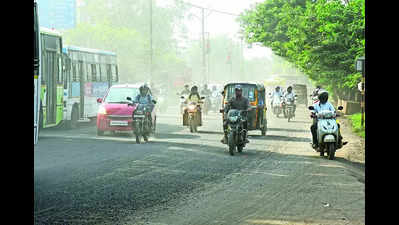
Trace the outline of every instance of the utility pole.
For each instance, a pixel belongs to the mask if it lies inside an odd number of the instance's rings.
[[[152,83],[153,79],[152,72],[153,56],[152,37],[153,39],[152,30],[152,0],[148,0],[150,1],[150,80]]]
[[[206,51],[205,40],[204,23],[205,25],[204,19],[205,15],[204,14],[204,8],[201,8],[202,16],[202,70],[203,82],[206,83],[207,83],[206,72],[206,64],[205,57]]]

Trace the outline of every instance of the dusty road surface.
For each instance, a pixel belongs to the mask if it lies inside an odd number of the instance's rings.
[[[332,161],[321,157],[308,145],[311,141],[309,112],[304,106],[300,105],[297,109],[297,117],[290,123],[285,119],[268,115],[268,131],[266,137],[260,136],[260,131],[250,131],[250,142],[243,152],[230,156],[226,145],[221,144],[222,130],[220,114],[212,113],[204,118],[204,126],[199,128],[199,133],[190,133],[188,129],[181,126],[181,121],[175,112],[171,110],[158,117],[157,135],[150,138],[150,142],[145,144],[135,144],[135,139],[124,134],[111,134],[97,138],[95,125],[87,125],[75,130],[51,129],[41,131],[39,142],[35,149],[34,168],[34,224],[103,224],[196,225],[235,225],[253,224],[276,225],[284,224],[289,225],[324,225],[365,224],[365,201],[364,168],[350,162],[338,150],[336,160]]]

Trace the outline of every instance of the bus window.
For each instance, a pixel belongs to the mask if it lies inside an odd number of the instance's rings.
[[[107,81],[107,77],[106,68],[105,64],[100,64],[100,81],[104,82]]]
[[[117,67],[116,65],[112,65],[111,67],[112,71],[111,70],[112,80],[114,82],[118,82],[118,72]]]
[[[97,81],[97,75],[96,68],[97,70],[96,66],[97,68],[96,64],[91,64],[92,75],[92,79],[90,80],[95,81]]]
[[[76,63],[72,62],[72,79],[73,83],[75,81],[77,81],[77,74],[76,67]]]

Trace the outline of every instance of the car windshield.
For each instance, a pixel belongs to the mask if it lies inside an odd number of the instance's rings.
[[[249,101],[255,101],[255,86],[251,85],[241,85],[242,87],[242,95],[247,98],[248,98]],[[229,99],[235,96],[235,85],[229,85],[227,88],[227,94],[226,98]]]
[[[110,89],[107,96],[106,97],[104,102],[109,103],[124,103],[129,102],[127,99],[127,97],[129,97],[133,99],[139,94],[139,89],[137,88],[132,88],[122,87],[124,88],[119,87],[115,87]]]

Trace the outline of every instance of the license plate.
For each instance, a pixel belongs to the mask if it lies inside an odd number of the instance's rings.
[[[146,116],[144,115],[134,115],[134,118],[144,118]]]
[[[110,121],[110,126],[128,126],[128,121],[117,121],[113,120],[115,121]]]

